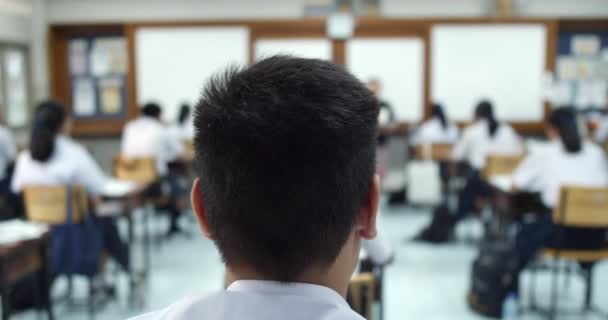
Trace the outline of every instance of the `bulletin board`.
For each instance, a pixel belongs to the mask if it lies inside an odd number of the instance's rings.
[[[571,105],[581,110],[596,110],[605,108],[608,104],[608,31],[585,32],[565,31],[559,33],[558,38],[555,81],[553,93],[556,104]]]
[[[71,84],[72,106],[72,115],[77,119],[97,120],[107,118],[125,118],[127,113],[127,48],[126,39],[121,36],[99,36],[97,37],[75,37],[70,39],[68,44],[69,56],[69,68]]]

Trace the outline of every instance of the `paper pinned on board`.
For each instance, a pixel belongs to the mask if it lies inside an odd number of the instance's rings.
[[[82,117],[91,116],[95,114],[96,110],[96,96],[94,84],[93,80],[89,78],[80,78],[73,81],[73,105],[74,115]]]
[[[583,56],[596,56],[599,54],[601,47],[601,40],[599,36],[595,35],[577,35],[572,37],[571,42],[571,52],[576,55]]]
[[[88,45],[85,39],[74,39],[69,42],[69,59],[70,73],[73,75],[85,75],[88,71],[88,51],[87,53]]]
[[[102,113],[109,115],[116,114],[120,113],[123,109],[123,101],[121,92],[123,87],[123,82],[121,78],[107,78],[99,81],[100,100],[100,104]]]
[[[563,80],[573,80],[577,78],[577,63],[575,59],[571,57],[567,56],[562,56],[557,58],[557,71],[558,79]]]

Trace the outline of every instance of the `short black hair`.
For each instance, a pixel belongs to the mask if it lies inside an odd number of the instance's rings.
[[[342,67],[326,61],[285,56],[273,56],[244,69],[232,67],[212,78],[207,84],[195,109],[195,138],[196,166],[210,230],[225,262],[230,266],[246,266],[271,279],[286,282],[294,280],[310,267],[328,267],[334,262],[348,237],[362,206],[368,197],[375,167],[375,145],[378,109],[377,101],[368,89]]]
[[[155,118],[159,119],[162,112],[162,110],[159,104],[154,102],[149,102],[151,103],[146,103],[142,108],[142,115]]]

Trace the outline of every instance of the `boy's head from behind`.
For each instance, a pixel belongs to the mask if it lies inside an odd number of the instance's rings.
[[[350,244],[348,256],[358,255],[359,239],[373,237],[375,232],[375,212],[377,204],[377,182],[374,178],[377,111],[377,101],[366,87],[341,67],[325,61],[279,56],[273,56],[244,69],[231,68],[211,79],[195,109],[195,127],[196,167],[199,180],[193,187],[193,204],[206,235],[215,241],[229,269],[248,269],[263,279],[292,282],[311,270],[322,270],[332,267]]]

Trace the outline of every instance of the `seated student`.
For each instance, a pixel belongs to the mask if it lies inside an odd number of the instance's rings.
[[[523,148],[522,143],[520,138],[514,130],[507,124],[498,122],[494,116],[493,107],[491,103],[487,101],[482,101],[478,105],[475,111],[475,121],[471,126],[465,129],[458,143],[454,146],[453,155],[453,159],[457,161],[465,161],[469,166],[471,170],[469,174],[465,185],[458,198],[458,206],[456,214],[454,218],[457,221],[463,218],[475,208],[476,201],[478,197],[489,196],[491,190],[490,186],[481,179],[480,173],[484,166],[488,155],[495,154],[513,155],[523,153]]]
[[[57,102],[47,101],[40,104],[36,107],[33,121],[29,149],[20,153],[16,161],[15,170],[11,185],[13,192],[20,193],[28,186],[69,185],[79,185],[84,187],[91,199],[93,204],[98,204],[101,200],[101,194],[106,181],[106,177],[99,166],[84,147],[69,138],[71,127],[71,119],[69,119],[63,106]],[[126,245],[121,241],[115,224],[112,218],[101,218],[93,216],[94,226],[101,229],[102,239],[102,246],[125,270],[129,271],[129,255]],[[62,252],[52,252],[51,260],[61,258]]]
[[[4,198],[7,202],[8,207],[3,207],[1,208],[3,212],[0,212],[0,221],[3,218],[10,218],[18,212],[16,207],[17,203],[16,197],[10,188],[13,171],[13,167],[17,152],[17,148],[12,134],[9,129],[2,125],[0,125],[0,196]],[[7,214],[6,210],[12,210],[11,214]]]
[[[225,261],[230,285],[226,291],[183,300],[161,311],[142,316],[138,320],[169,319],[179,320],[194,319],[282,319],[302,320],[364,319],[351,310],[344,299],[352,273],[357,263],[362,240],[375,237],[375,225],[379,194],[379,183],[374,171],[378,103],[366,87],[343,68],[326,61],[275,55],[244,69],[232,68],[211,80],[205,88],[195,114],[197,165],[197,179],[192,190],[193,206],[204,234],[215,242]]]
[[[431,108],[431,118],[420,125],[415,131],[411,138],[411,143],[415,146],[435,144],[453,144],[457,142],[459,135],[459,130],[457,126],[449,122],[446,117],[442,106],[438,104],[433,104]],[[443,193],[447,194],[448,168],[448,164],[444,161],[439,162],[440,176],[442,184]]]
[[[180,231],[178,221],[185,204],[186,190],[180,187],[179,179],[169,174],[169,163],[178,159],[184,151],[183,141],[175,139],[171,132],[161,121],[161,107],[155,103],[149,103],[143,106],[140,117],[128,123],[125,127],[122,138],[121,155],[125,157],[148,157],[156,160],[158,173],[163,183],[153,193],[156,195],[163,192],[164,189],[168,189],[169,200],[167,206],[170,222],[168,233],[169,236],[176,234]]]
[[[567,249],[584,249],[608,247],[608,242],[606,238],[606,230],[595,230],[572,228],[567,228],[562,232],[563,238],[558,242],[556,238],[557,227],[552,223],[552,211],[559,201],[560,188],[565,185],[571,185],[595,187],[608,187],[608,161],[602,149],[593,143],[582,139],[578,130],[575,112],[570,108],[559,108],[553,110],[548,120],[547,135],[551,141],[550,146],[527,156],[519,166],[514,173],[514,185],[518,190],[540,192],[545,211],[535,222],[523,225],[517,236],[516,247],[522,269],[530,262],[543,247],[557,246]]]
[[[415,131],[411,138],[412,144],[417,145],[432,144],[443,143],[452,144],[457,142],[459,135],[459,128],[453,124],[448,122],[443,109],[441,105],[437,104],[433,104],[431,108],[431,118],[420,125]]]

